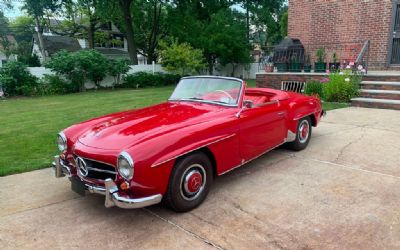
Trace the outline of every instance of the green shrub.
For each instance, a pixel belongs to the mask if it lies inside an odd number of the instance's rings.
[[[40,81],[38,88],[38,94],[43,95],[48,95],[63,94],[67,93],[78,92],[79,90],[79,86],[74,85],[63,79],[60,76],[56,75],[45,75]]]
[[[100,86],[100,82],[107,76],[109,65],[109,60],[100,53],[94,50],[83,50],[71,53],[66,51],[61,51],[52,56],[52,58],[46,63],[46,67],[52,69],[53,71],[69,80],[74,87],[78,86],[81,91],[84,87],[85,79],[89,79],[93,81],[97,88]]]
[[[126,88],[138,88],[149,87],[164,86],[176,84],[179,82],[180,76],[178,75],[173,74],[157,73],[154,74],[146,72],[137,72],[137,73],[126,75],[123,80],[121,87]]]
[[[322,83],[318,81],[311,81],[307,83],[306,86],[304,93],[307,95],[317,95],[321,100],[323,97],[323,83]]]
[[[109,75],[114,77],[114,80],[113,87],[120,84],[121,76],[125,74],[129,71],[130,68],[127,60],[123,60],[119,59],[121,60],[110,60],[110,64],[108,70]]]
[[[359,85],[361,81],[361,75],[351,73],[351,71],[346,71],[341,73],[333,73],[329,75],[329,83],[324,84],[323,93],[325,100],[329,102],[350,102],[351,98],[358,96],[359,92]]]
[[[18,62],[9,62],[0,69],[0,83],[6,92],[9,96],[22,95],[28,96],[35,95],[37,89],[36,88],[38,84],[38,79],[29,72],[27,68],[24,63]]]

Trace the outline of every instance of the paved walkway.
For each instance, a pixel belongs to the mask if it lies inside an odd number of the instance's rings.
[[[169,211],[161,205],[139,210],[106,209],[103,205],[104,197],[95,195],[80,197],[71,192],[68,179],[55,179],[51,169],[37,171],[0,178],[0,249],[68,249],[75,248],[98,249],[122,248],[137,249],[349,249],[400,249],[400,111],[353,108],[330,111],[319,128],[313,131],[312,141],[306,150],[294,153],[283,149],[275,150],[248,164],[217,179],[205,203],[197,209],[189,213],[179,214]]]

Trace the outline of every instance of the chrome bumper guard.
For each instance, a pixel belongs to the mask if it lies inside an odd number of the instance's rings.
[[[85,183],[86,188],[90,193],[94,193],[98,194],[105,195],[105,207],[109,208],[115,206],[126,209],[140,208],[160,203],[162,199],[162,195],[160,194],[150,196],[141,198],[129,198],[118,195],[118,187],[112,179],[105,179],[105,187],[97,186],[93,186]],[[72,177],[70,168],[61,161],[59,156],[55,156],[55,160],[52,165],[55,169],[55,174],[56,178],[60,178],[65,176]]]

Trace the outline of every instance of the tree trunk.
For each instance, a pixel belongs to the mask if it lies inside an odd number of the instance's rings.
[[[132,18],[130,10],[132,0],[119,0],[120,7],[123,13],[126,32],[126,37],[128,45],[128,50],[129,56],[134,66],[138,64],[137,53],[137,49],[134,40],[134,33],[133,29]]]
[[[246,18],[247,34],[247,40],[249,43],[250,37],[250,13],[248,0],[246,2]]]
[[[39,17],[35,17],[35,21],[37,34],[38,38],[39,46],[40,51],[42,55],[43,61],[44,63],[46,60],[46,54],[44,45],[43,34],[43,28],[40,22]]]
[[[93,49],[94,47],[94,37],[95,23],[92,21],[89,22],[88,33],[88,43],[89,49]]]

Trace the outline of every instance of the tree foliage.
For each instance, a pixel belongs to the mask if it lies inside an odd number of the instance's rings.
[[[173,41],[170,45],[164,42],[160,42],[161,49],[160,53],[161,57],[161,63],[164,68],[168,71],[180,74],[181,75],[192,74],[199,71],[204,67],[202,51],[198,49],[194,49],[191,45],[187,43],[183,43],[179,44],[177,41]]]

